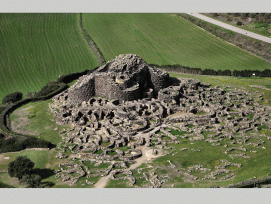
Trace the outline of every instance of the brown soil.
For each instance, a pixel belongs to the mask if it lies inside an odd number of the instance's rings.
[[[177,118],[184,117],[188,114],[185,112],[178,112],[176,113],[169,116],[169,117],[173,118]]]

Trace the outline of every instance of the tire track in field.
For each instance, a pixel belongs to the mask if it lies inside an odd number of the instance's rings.
[[[83,35],[86,39],[87,42],[92,50],[93,50],[96,55],[99,62],[100,66],[104,64],[105,63],[105,59],[99,48],[89,34],[85,29],[83,25],[82,18],[82,13],[80,13],[80,27],[83,33]]]

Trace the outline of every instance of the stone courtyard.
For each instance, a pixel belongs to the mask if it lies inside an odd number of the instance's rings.
[[[137,55],[128,54],[118,56],[90,74],[80,77],[76,83],[67,90],[53,97],[53,102],[50,107],[51,111],[56,115],[56,123],[61,124],[72,124],[73,128],[60,132],[65,142],[64,144],[59,144],[57,148],[61,149],[56,157],[61,159],[67,157],[66,152],[70,152],[73,156],[74,163],[61,163],[55,177],[61,177],[64,181],[74,185],[80,177],[108,177],[113,180],[129,179],[132,186],[139,179],[145,179],[150,183],[147,187],[162,187],[166,180],[166,175],[162,176],[144,173],[138,177],[133,176],[131,166],[140,158],[145,155],[154,158],[172,153],[171,148],[166,145],[172,143],[177,144],[181,142],[179,138],[188,138],[191,142],[204,141],[218,147],[223,140],[229,139],[228,145],[224,143],[225,153],[232,157],[249,158],[251,153],[256,153],[256,150],[248,152],[246,147],[251,145],[255,147],[265,149],[263,138],[271,139],[268,135],[260,134],[254,134],[249,132],[258,131],[258,127],[264,126],[270,130],[271,107],[259,105],[262,95],[258,94],[258,101],[252,99],[251,93],[226,87],[222,88],[218,86],[214,87],[193,79],[178,79],[170,77],[168,73],[155,67],[151,67]],[[221,180],[229,179],[235,176],[234,171],[226,169],[227,166],[236,166],[241,169],[241,164],[222,160],[215,170],[211,171],[200,164],[192,166],[187,169],[175,165],[169,160],[169,167],[177,173],[183,175],[186,181],[216,179],[216,175],[222,175]],[[199,171],[206,172],[202,178],[191,175],[192,171]],[[97,166],[104,165],[103,169],[96,168],[90,169],[86,166],[86,161]],[[173,131],[186,132],[186,134],[179,136],[172,133]],[[184,148],[180,151],[201,151],[198,149]],[[229,144],[237,144],[237,147],[228,147]],[[95,184],[86,180],[87,186]],[[142,146],[146,147],[143,153]]]

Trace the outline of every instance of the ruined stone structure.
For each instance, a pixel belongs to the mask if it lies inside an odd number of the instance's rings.
[[[88,177],[93,176],[108,176],[112,179],[121,179],[114,176],[118,174],[126,174],[122,179],[130,179],[132,186],[138,178],[134,178],[127,166],[143,155],[139,148],[143,146],[147,148],[154,146],[157,151],[168,149],[167,143],[171,142],[178,144],[180,138],[195,141],[204,140],[214,146],[220,145],[225,149],[225,154],[232,158],[236,157],[249,158],[248,151],[244,146],[251,145],[265,150],[263,138],[271,139],[267,134],[255,135],[249,131],[257,131],[259,127],[263,125],[271,129],[271,107],[260,105],[257,100],[252,100],[251,93],[230,88],[212,87],[208,84],[202,83],[197,80],[189,79],[171,79],[167,73],[154,67],[149,67],[143,60],[136,55],[121,55],[100,68],[92,74],[83,76],[69,89],[53,97],[54,103],[50,104],[51,111],[56,115],[58,124],[72,124],[72,128],[61,133],[66,144],[66,148],[56,156],[60,159],[65,158],[65,152],[68,147],[75,156],[74,160],[80,160],[82,166],[84,161],[111,164],[102,172],[85,170]],[[196,181],[200,179],[189,173],[195,170],[199,170],[207,173],[201,180],[216,179],[217,175],[223,174],[222,179],[229,179],[235,176],[234,170],[226,170],[226,166],[232,165],[241,168],[240,164],[223,161],[221,166],[212,171],[200,165],[193,166],[187,170],[175,166],[169,161],[170,166],[184,176],[187,181]],[[73,178],[63,169],[56,175],[70,181],[72,186],[76,183],[77,179],[85,175],[81,166],[72,164],[68,172],[78,172],[78,176]],[[153,174],[151,179],[144,175],[145,180],[149,179],[152,187],[162,187],[165,178]],[[173,135],[172,130],[185,131],[187,135],[179,136]],[[201,151],[198,149],[184,148],[180,151]],[[226,144],[222,146],[221,142],[225,138],[229,139]],[[128,147],[131,149],[123,151],[115,148]],[[228,145],[236,144],[240,147],[228,147]],[[249,142],[250,138],[258,142]],[[112,169],[116,166],[122,169]],[[208,133],[207,137],[203,132]],[[263,100],[260,96],[258,100]],[[248,119],[249,114],[252,118]],[[253,153],[258,151],[249,151]]]
[[[169,81],[169,77],[168,73],[153,67],[149,67],[146,62],[145,62],[137,55],[128,54],[126,55],[121,55],[110,61],[108,63],[89,75],[82,76],[77,83],[72,86],[69,90],[67,94],[67,99],[72,103],[82,103],[83,101],[87,101],[93,96],[98,96],[105,97],[109,99],[117,99],[121,101],[128,101],[140,99],[147,97],[151,98],[156,95],[161,89],[165,88],[170,85]]]

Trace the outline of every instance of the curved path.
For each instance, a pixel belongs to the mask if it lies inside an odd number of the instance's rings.
[[[235,32],[241,34],[251,37],[255,39],[257,39],[271,44],[271,38],[260,35],[243,29],[235,27],[230,25],[211,18],[205,16],[198,13],[186,13],[188,14],[195,17],[208,22],[219,26],[224,28]]]

